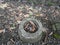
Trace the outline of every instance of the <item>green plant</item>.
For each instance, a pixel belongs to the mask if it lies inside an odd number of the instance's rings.
[[[58,30],[56,31],[60,30],[60,22],[56,22],[56,23],[52,25],[53,29],[54,30]]]
[[[56,33],[53,34],[54,38],[56,38],[60,39],[60,34]]]
[[[47,5],[50,6],[54,5],[54,3],[50,2],[48,2]]]

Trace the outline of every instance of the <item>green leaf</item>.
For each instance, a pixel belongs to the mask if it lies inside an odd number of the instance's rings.
[[[54,3],[50,2],[46,3],[50,6],[54,5]]]
[[[51,26],[53,27],[53,30],[57,30],[56,29],[55,25]]]
[[[60,34],[55,33],[52,35],[56,38],[59,38],[60,40]]]
[[[56,23],[57,30],[60,30],[60,23]]]

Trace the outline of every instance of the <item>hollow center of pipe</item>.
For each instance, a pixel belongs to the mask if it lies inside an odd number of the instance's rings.
[[[31,33],[35,33],[38,29],[37,23],[34,21],[29,21],[25,23],[24,26],[24,30],[27,32]]]

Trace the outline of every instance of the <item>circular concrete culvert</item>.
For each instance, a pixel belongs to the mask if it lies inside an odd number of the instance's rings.
[[[19,26],[18,34],[19,34],[20,38],[23,42],[33,43],[38,41],[41,40],[43,34],[43,27],[41,22],[34,18],[26,18],[23,20],[22,21]],[[30,23],[30,25],[29,26],[27,26]],[[26,26],[27,26],[27,29]],[[34,27],[34,28],[33,28]],[[26,28],[26,29],[25,28]],[[33,30],[34,29],[34,30]]]

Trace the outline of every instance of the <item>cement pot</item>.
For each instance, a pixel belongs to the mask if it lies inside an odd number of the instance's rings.
[[[38,41],[41,40],[43,31],[43,27],[41,22],[34,18],[26,18],[23,20],[22,21],[19,26],[18,35],[19,33],[20,39],[24,42],[26,42],[33,43]],[[35,21],[33,22],[37,25],[38,29],[36,32],[32,33],[26,32],[24,29],[24,24],[29,21]]]

